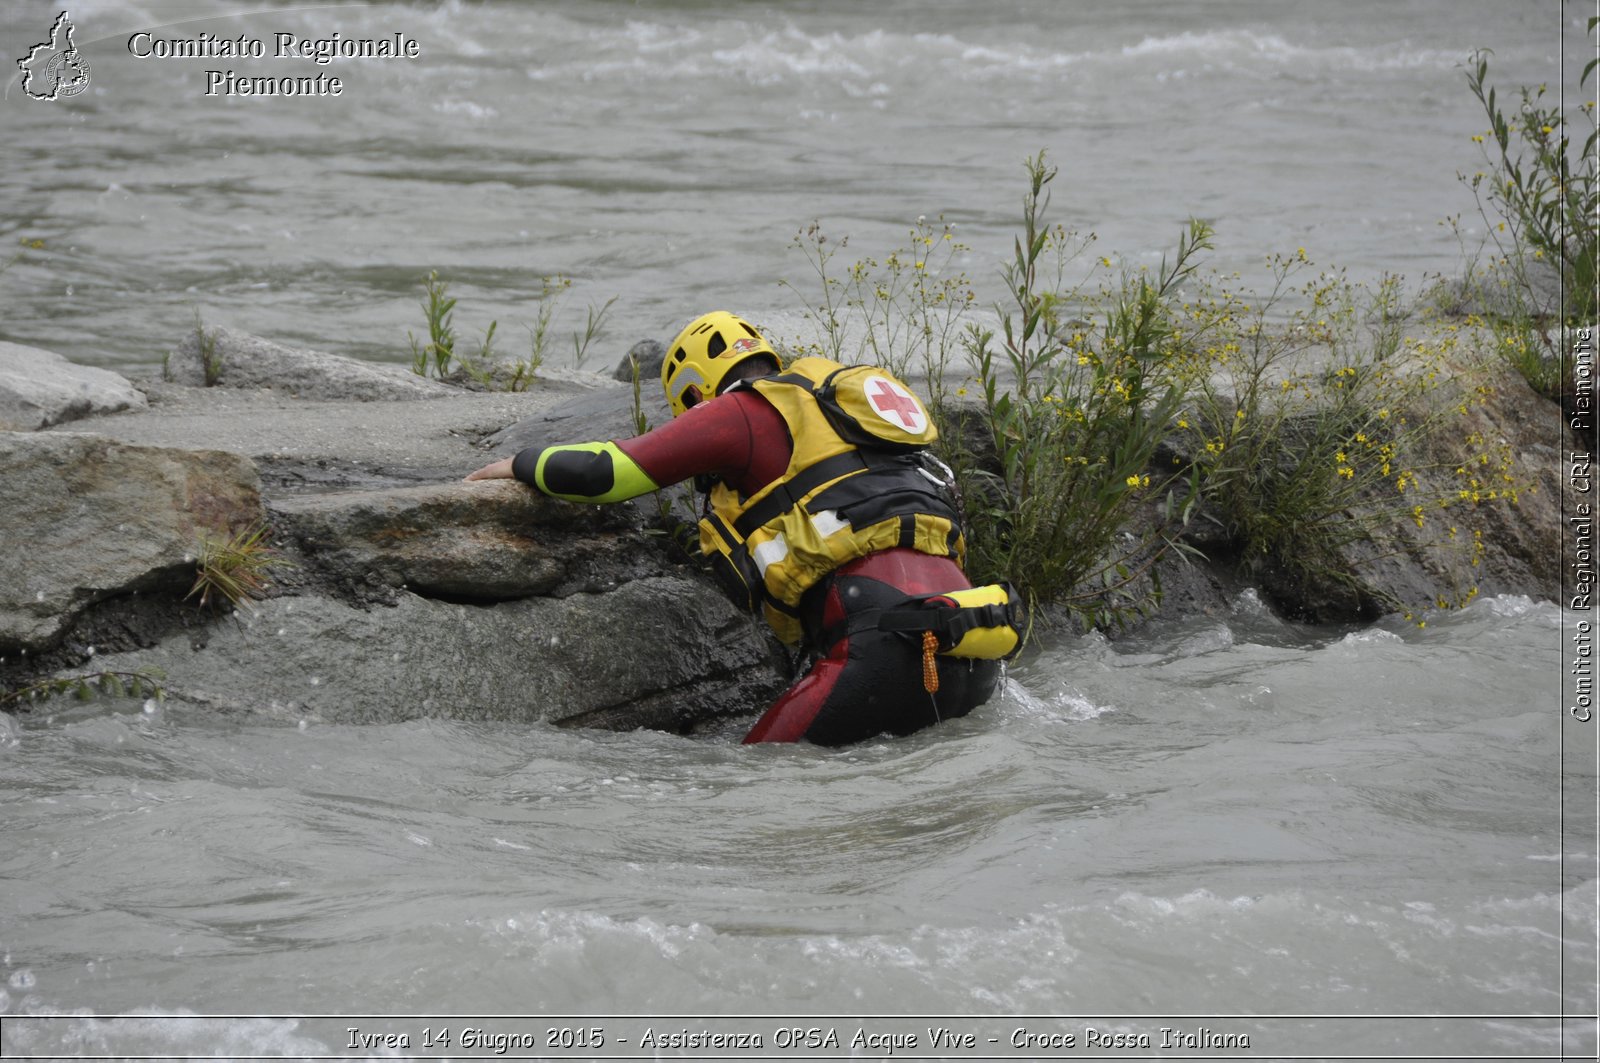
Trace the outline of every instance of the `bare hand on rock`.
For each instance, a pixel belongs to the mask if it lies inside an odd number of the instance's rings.
[[[464,481],[473,481],[490,479],[513,478],[512,464],[514,458],[505,458],[492,463],[472,472],[465,477]]]

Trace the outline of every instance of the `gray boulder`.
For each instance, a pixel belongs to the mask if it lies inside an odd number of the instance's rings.
[[[108,370],[74,364],[52,351],[0,341],[0,431],[30,431],[91,415],[146,407],[146,397],[123,377]]]
[[[518,483],[496,480],[367,491],[349,491],[286,497],[270,503],[276,529],[296,541],[309,562],[340,585],[408,588],[423,595],[484,602],[607,589],[621,581],[664,572],[665,562],[638,537],[626,533],[638,529],[638,512],[632,505],[580,506],[549,498]]]
[[[0,652],[18,649],[33,651],[49,646],[87,606],[104,598],[193,579],[194,557],[203,530],[235,531],[264,519],[256,470],[248,460],[230,453],[125,445],[91,434],[57,432],[0,434],[0,573]]]
[[[302,399],[322,400],[373,401],[439,398],[457,393],[446,385],[417,376],[405,367],[372,363],[319,351],[287,347],[252,335],[223,328],[192,329],[167,359],[166,374],[170,381],[196,387],[265,388],[288,392]]]
[[[475,605],[440,602],[402,592],[394,607],[363,610],[320,595],[278,598],[260,603],[234,623],[217,624],[200,650],[187,638],[174,638],[153,649],[98,657],[96,667],[108,669],[160,668],[168,694],[178,701],[283,718],[350,723],[387,722],[427,717],[526,722],[539,720],[623,729],[645,726],[683,732],[710,718],[761,710],[783,685],[755,623],[710,588],[687,579],[661,577],[629,582],[608,593]]]
[[[655,339],[644,339],[633,345],[619,363],[613,373],[615,380],[632,383],[636,366],[639,379],[643,382],[659,381],[666,352],[665,346]]]

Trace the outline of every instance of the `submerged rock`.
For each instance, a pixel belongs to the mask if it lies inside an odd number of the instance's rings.
[[[146,407],[147,397],[122,376],[107,370],[74,364],[58,354],[38,348],[0,341],[0,431],[30,431],[92,415]]]
[[[203,531],[228,532],[248,527],[263,518],[258,478],[250,461],[230,453],[125,445],[86,433],[0,433],[0,573],[0,649],[38,650],[49,645],[92,603],[113,596],[194,579],[194,557]]]
[[[155,650],[103,656],[96,666],[126,670],[153,666],[164,671],[166,692],[174,699],[224,710],[344,723],[390,722],[426,717],[484,720],[566,722],[625,729],[643,726],[682,731],[715,716],[760,709],[783,684],[752,621],[708,587],[689,578],[655,577],[623,584],[611,592],[478,605],[441,602],[402,592],[390,608],[361,609],[317,594],[271,599],[212,629],[199,653],[185,639],[171,640]]]

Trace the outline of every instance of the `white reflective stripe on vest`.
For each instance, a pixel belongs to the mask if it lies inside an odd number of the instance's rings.
[[[788,544],[780,531],[774,538],[755,547],[751,552],[751,556],[764,578],[769,566],[783,561],[788,555]]]
[[[811,516],[811,523],[819,535],[824,539],[840,530],[850,528],[851,524],[847,521],[840,518],[835,510],[826,510]]]

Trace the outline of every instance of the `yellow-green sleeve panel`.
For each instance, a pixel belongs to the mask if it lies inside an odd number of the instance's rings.
[[[656,490],[660,487],[613,442],[573,444],[523,450],[513,460],[513,473],[517,479],[549,495],[574,502],[597,503],[615,503]]]

